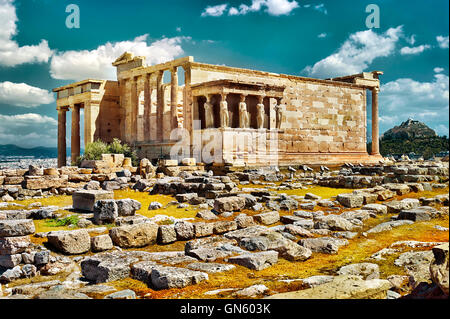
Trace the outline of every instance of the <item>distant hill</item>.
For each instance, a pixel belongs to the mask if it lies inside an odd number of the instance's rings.
[[[402,123],[398,126],[393,127],[387,131],[381,136],[381,140],[385,141],[390,140],[400,140],[420,138],[430,138],[437,137],[436,132],[425,124],[419,121],[416,121],[412,119],[408,119],[408,120]]]
[[[393,155],[400,155],[414,153],[418,156],[422,156],[426,159],[433,157],[436,153],[445,152],[449,150],[449,139],[445,136],[438,136],[435,131],[422,122],[411,119],[408,120],[386,131],[380,138],[380,152],[382,156]],[[371,142],[368,146],[369,153],[371,149]]]
[[[40,146],[32,148],[25,148],[12,144],[7,144],[5,145],[0,145],[0,156],[33,156],[37,158],[57,158],[57,147],[44,147]],[[67,150],[67,156],[70,156],[70,147]]]

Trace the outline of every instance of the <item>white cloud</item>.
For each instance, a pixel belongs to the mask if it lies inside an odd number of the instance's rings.
[[[5,82],[0,82],[0,103],[5,104],[24,107],[35,107],[44,104],[48,104],[54,102],[54,97],[53,93],[46,90],[31,86],[24,83],[14,83],[7,81]]]
[[[265,4],[267,7],[267,12],[271,15],[276,15],[274,16],[282,15],[286,15],[290,14],[291,11],[299,7],[297,1],[279,0],[267,0]]]
[[[318,38],[325,38],[327,35],[327,33],[320,33],[318,36]]]
[[[33,113],[26,113],[28,114],[10,115],[0,115],[0,121],[3,125],[0,125],[0,144],[15,144],[24,147],[47,146],[56,147],[57,127],[57,121],[53,118]]]
[[[416,41],[415,38],[416,36],[415,35],[411,35],[408,39],[408,37],[405,38],[406,42],[410,44],[410,45],[414,45]]]
[[[231,7],[228,11],[228,15],[233,16],[241,15],[245,15],[251,12],[258,12],[264,8],[267,13],[272,16],[289,15],[294,9],[299,8],[298,1],[280,0],[252,0],[252,3],[249,5],[245,4],[241,4],[237,7]],[[217,17],[222,16],[225,12],[227,8],[227,4],[221,4],[223,5],[211,6],[208,7],[203,11],[202,16],[212,16]]]
[[[325,14],[326,16],[328,13],[327,8],[326,10],[324,3],[317,5],[314,6],[314,9]]]
[[[400,52],[402,55],[406,55],[417,54],[421,53],[426,50],[431,48],[431,46],[429,45],[419,45],[421,46],[411,47],[405,47],[401,48]]]
[[[52,54],[52,49],[51,51],[46,40],[42,40],[38,45],[31,45],[19,46],[17,42],[12,39],[17,33],[17,29],[16,24],[18,20],[15,8],[13,4],[13,0],[0,0],[0,19],[2,26],[0,29],[0,65],[7,66],[14,66],[27,63],[35,63],[48,62],[48,61]]]
[[[50,70],[51,76],[56,79],[73,80],[79,80],[88,78],[111,79],[115,79],[115,68],[111,65],[120,55],[126,51],[132,52],[137,56],[146,56],[146,64],[153,64],[162,63],[171,60],[184,53],[180,43],[186,40],[190,40],[190,37],[185,37],[163,38],[148,45],[147,40],[148,34],[136,38],[131,41],[109,42],[93,50],[71,51],[59,52],[54,55],[51,61]]]
[[[201,15],[203,17],[210,16],[217,17],[222,16],[228,5],[226,4],[221,4],[219,5],[213,6],[209,6],[205,8]]]
[[[444,68],[438,67],[436,67],[432,70],[436,73],[440,73],[444,71]]]
[[[361,31],[351,34],[348,38],[335,53],[323,59],[311,66],[307,66],[303,71],[310,76],[317,77],[332,77],[352,74],[362,72],[371,64],[373,60],[379,57],[386,57],[394,53],[396,43],[403,34],[402,26],[388,29],[385,33],[379,35],[371,30]]]
[[[448,128],[449,104],[449,79],[448,75],[439,73],[434,75],[434,79],[429,82],[421,82],[408,78],[401,78],[387,83],[381,86],[379,98],[380,111],[380,123],[383,129],[382,131],[389,129],[394,124],[396,125],[410,117],[424,122],[431,127],[436,129],[441,125],[446,125]],[[442,132],[437,133],[442,134]]]
[[[443,37],[445,36],[437,36],[436,39],[440,48],[445,49],[449,48],[449,36]]]

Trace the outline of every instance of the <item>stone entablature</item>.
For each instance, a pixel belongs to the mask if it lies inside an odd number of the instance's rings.
[[[108,141],[113,137],[117,137],[135,147],[141,157],[158,158],[169,156],[171,148],[181,139],[174,133],[174,129],[185,129],[191,136],[188,147],[193,155],[195,147],[193,135],[199,131],[215,129],[226,132],[239,138],[246,129],[251,140],[260,130],[275,131],[277,135],[265,134],[276,139],[276,148],[270,149],[268,157],[275,156],[282,162],[296,161],[300,162],[321,161],[333,163],[368,161],[377,162],[380,158],[378,144],[378,104],[379,76],[383,72],[377,71],[324,80],[194,62],[193,57],[186,57],[151,66],[145,66],[145,57],[135,57],[130,53],[125,53],[112,64],[117,67],[117,81],[87,80],[56,89],[58,96],[59,124],[59,146],[62,166],[65,135],[65,110],[72,109],[72,156],[79,154],[79,110],[82,105],[99,105],[85,115],[85,144],[97,138]],[[253,145],[240,149],[235,145],[224,146],[221,151],[225,155],[217,161],[223,162],[231,156],[237,163],[257,154],[261,165],[267,158],[253,151]],[[372,91],[372,137],[374,141],[370,157],[366,150],[366,124],[367,90]],[[96,83],[100,84],[99,92],[83,92],[82,88]],[[179,84],[178,75],[180,70],[184,71],[184,85]],[[170,73],[170,82],[164,83],[166,70]],[[105,112],[101,114],[102,107],[98,100],[104,101]],[[115,121],[108,119],[113,114]]]

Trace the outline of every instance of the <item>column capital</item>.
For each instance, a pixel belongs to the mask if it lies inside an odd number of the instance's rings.
[[[57,106],[57,111],[58,113],[63,112],[65,112],[69,110],[69,106]]]
[[[378,94],[380,92],[380,88],[378,87],[374,87],[373,89],[372,87],[372,92]]]

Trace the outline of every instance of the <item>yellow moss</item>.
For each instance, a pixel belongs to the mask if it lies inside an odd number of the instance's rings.
[[[328,199],[336,196],[343,193],[349,193],[353,192],[353,189],[338,188],[334,188],[318,186],[316,186],[306,189],[281,190],[276,191],[279,193],[284,193],[288,195],[292,195],[303,196],[307,193],[311,193],[319,196],[324,199]]]
[[[66,195],[56,195],[58,196],[53,196],[42,198],[37,199],[17,200],[13,202],[27,206],[32,203],[39,202],[44,206],[57,206],[61,207],[68,206],[72,205],[72,196]]]
[[[51,275],[47,276],[41,275],[35,276],[35,277],[18,279],[8,284],[9,288],[28,284],[44,282],[55,280],[60,280],[62,283],[69,274],[70,276],[70,272],[62,272],[55,275]]]

